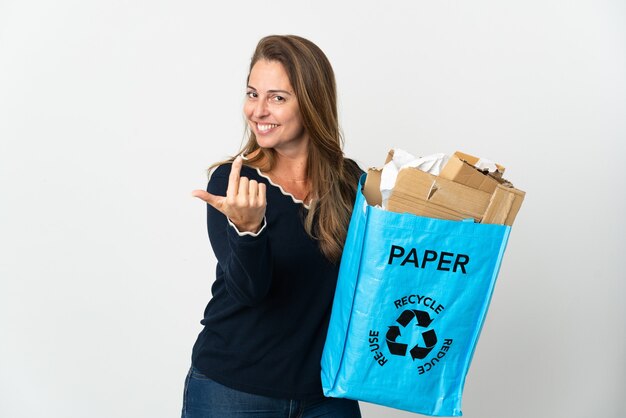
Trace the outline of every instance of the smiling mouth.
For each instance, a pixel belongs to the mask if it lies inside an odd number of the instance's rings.
[[[257,123],[257,128],[260,134],[261,133],[266,133],[280,125],[274,124],[261,124]]]

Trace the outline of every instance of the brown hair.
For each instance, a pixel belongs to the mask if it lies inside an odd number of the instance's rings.
[[[264,60],[280,62],[286,71],[297,98],[304,127],[309,137],[309,150],[307,166],[307,174],[311,184],[311,204],[304,220],[304,226],[307,233],[319,242],[320,249],[327,259],[337,264],[341,257],[354,201],[358,178],[361,172],[357,164],[343,155],[343,139],[340,132],[338,121],[336,86],[334,74],[331,64],[320,48],[309,40],[293,35],[273,35],[262,38],[259,42],[250,62],[250,72],[258,60]],[[255,153],[245,163],[254,166],[262,164],[265,171],[271,170],[275,162],[275,150],[258,147],[254,132],[249,130],[248,140],[239,153],[250,154]]]

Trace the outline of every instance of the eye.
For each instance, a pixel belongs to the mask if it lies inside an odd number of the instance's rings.
[[[276,95],[277,96],[273,96],[272,99],[275,102],[284,102],[285,100],[286,99],[282,96]]]
[[[247,97],[252,99],[253,98],[257,98],[258,96],[258,94],[254,91],[250,91],[246,92],[246,94]]]

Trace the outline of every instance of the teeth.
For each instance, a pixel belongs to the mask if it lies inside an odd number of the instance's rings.
[[[261,131],[266,131],[271,129],[279,125],[273,124],[257,124],[258,129]]]

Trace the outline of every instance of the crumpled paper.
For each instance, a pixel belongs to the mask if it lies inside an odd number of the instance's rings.
[[[450,157],[443,153],[439,153],[421,157],[416,157],[405,151],[397,148],[393,150],[393,159],[383,167],[381,174],[380,190],[382,197],[382,208],[387,210],[387,202],[395,185],[397,176],[400,170],[409,167],[417,168],[421,170],[434,175],[438,175],[447,162]]]
[[[489,173],[493,173],[497,171],[498,171],[498,169],[495,163],[489,160],[481,158],[479,158],[478,162],[474,165],[476,168],[484,172],[486,169]]]

